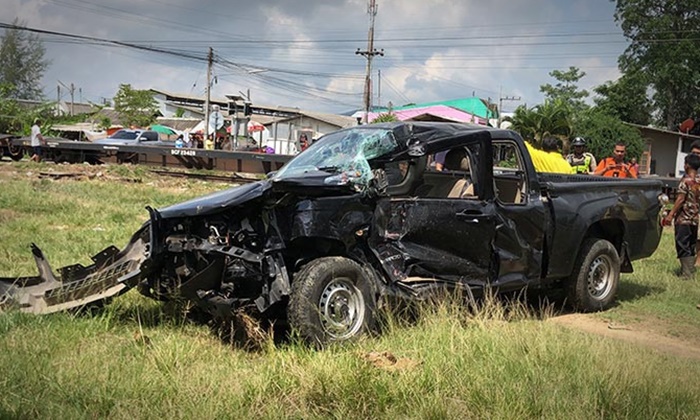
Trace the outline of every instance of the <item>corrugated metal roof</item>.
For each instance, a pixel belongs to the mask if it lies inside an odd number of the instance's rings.
[[[157,123],[162,125],[167,126],[179,131],[183,131],[190,130],[198,124],[202,120],[195,118],[179,118],[171,117],[173,118],[161,117],[157,117]]]
[[[300,111],[301,114],[339,127],[344,128],[357,125],[357,119],[352,117],[340,115],[308,111]]]
[[[482,99],[475,97],[469,97],[471,98],[466,98],[443,101],[438,101],[426,103],[416,104],[392,108],[396,111],[416,108],[420,108],[438,105],[442,105],[452,107],[486,119],[491,118],[495,116],[492,110],[489,109]]]
[[[624,122],[624,124],[640,129],[661,133],[674,135],[694,139],[699,139],[700,141],[700,136],[696,135],[688,134],[677,131],[670,131],[670,130],[653,127],[642,125],[631,123]]]
[[[336,126],[340,128],[344,128],[353,126],[357,125],[357,119],[353,117],[346,116],[334,114],[321,113],[319,112],[306,111],[300,110],[302,111],[297,111],[301,116],[298,116],[280,119],[279,122],[295,120],[301,117],[306,117],[315,119]],[[254,119],[257,116],[253,115]]]

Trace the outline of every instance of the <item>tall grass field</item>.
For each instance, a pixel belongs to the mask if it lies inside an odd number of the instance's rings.
[[[191,321],[184,305],[165,304],[146,299],[133,290],[102,309],[88,314],[29,315],[13,311],[0,313],[0,418],[16,419],[151,418],[196,419],[318,418],[393,419],[571,418],[578,419],[623,418],[700,418],[700,361],[570,329],[548,321],[559,309],[536,310],[518,301],[487,299],[476,310],[450,301],[420,307],[417,321],[387,313],[382,333],[347,345],[314,350],[291,339],[280,341],[266,340],[258,350],[243,349],[208,326]],[[146,205],[161,207],[225,188],[231,185],[158,178],[141,167],[90,167],[4,162],[0,162],[0,277],[35,275],[36,269],[28,245],[33,242],[42,249],[54,268],[77,263],[90,264],[90,257],[111,244],[122,247],[147,218]],[[652,257],[635,263],[635,273],[623,275],[617,307],[592,317],[636,328],[648,328],[660,334],[700,344],[700,281],[681,281],[673,274],[677,265],[671,230],[666,231],[658,251]],[[53,180],[39,177],[42,171],[90,171],[95,177],[79,180]]]

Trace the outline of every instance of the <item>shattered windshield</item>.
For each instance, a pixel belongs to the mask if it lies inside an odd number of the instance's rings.
[[[392,130],[381,129],[353,128],[355,129],[344,130],[324,136],[305,151],[293,159],[276,174],[275,179],[295,178],[302,177],[306,174],[317,174],[321,173],[332,174],[324,182],[331,185],[341,185],[350,183],[367,185],[373,176],[368,161],[393,151],[398,146]]]

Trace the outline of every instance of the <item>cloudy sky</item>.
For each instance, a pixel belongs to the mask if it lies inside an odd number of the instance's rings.
[[[203,96],[206,87],[207,51],[211,47],[214,53],[212,95],[217,97],[249,91],[252,101],[259,104],[288,106],[326,112],[342,112],[361,108],[366,59],[354,52],[367,49],[369,21],[368,0],[259,0],[255,1],[225,0],[3,0],[0,23],[10,24],[16,18],[31,28],[133,44],[161,51],[157,52],[42,34],[50,64],[42,83],[48,98],[56,98],[59,83],[75,85],[75,100],[99,102],[114,95],[123,82],[137,89],[156,89]],[[373,60],[374,103],[398,105],[478,96],[498,102],[499,97],[520,97],[521,101],[503,101],[504,111],[510,111],[520,104],[534,105],[542,101],[539,86],[553,81],[548,72],[575,66],[587,72],[579,87],[587,89],[618,77],[617,58],[627,45],[614,19],[614,4],[609,0],[376,0],[375,47],[385,52]],[[63,101],[71,97],[62,87]]]

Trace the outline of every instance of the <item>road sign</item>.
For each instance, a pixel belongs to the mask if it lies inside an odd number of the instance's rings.
[[[221,129],[224,123],[224,117],[222,113],[218,111],[214,111],[216,112],[212,112],[209,118],[209,125],[215,129],[216,130]]]

